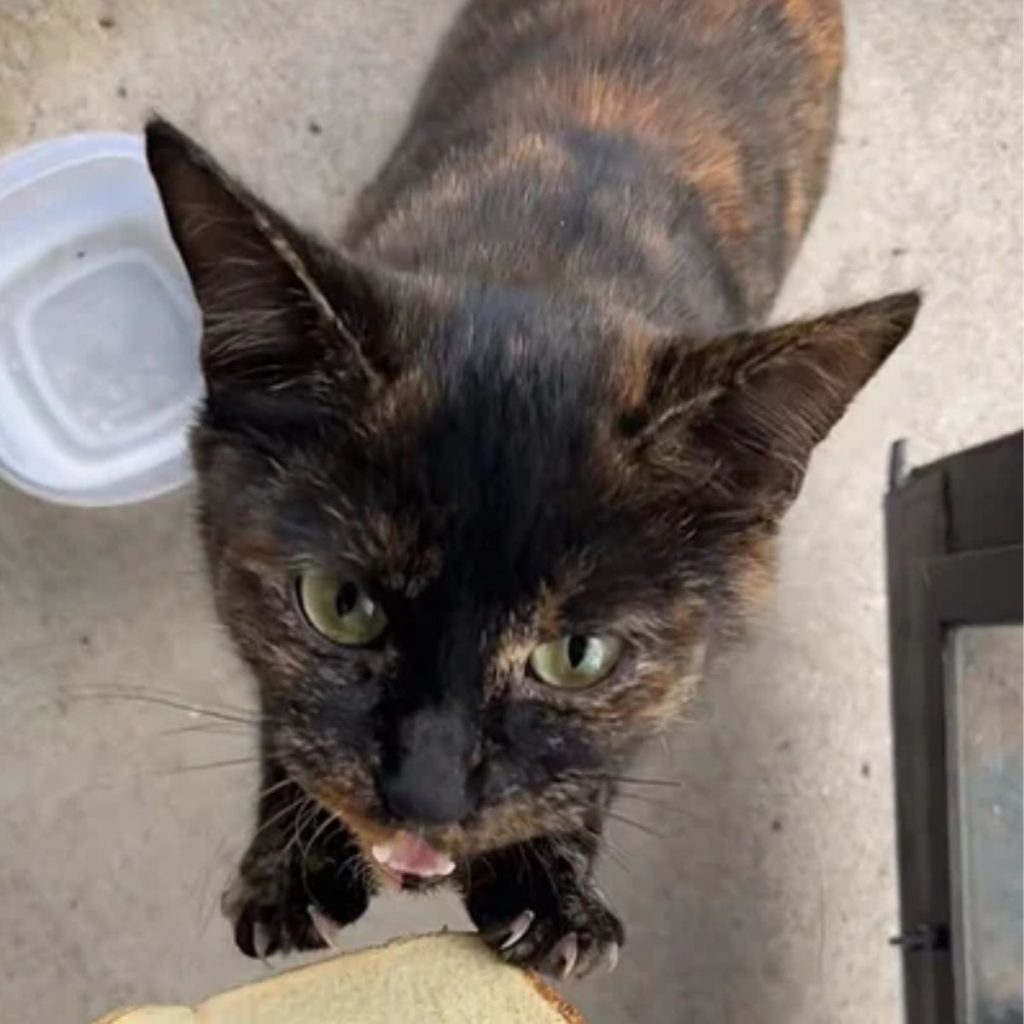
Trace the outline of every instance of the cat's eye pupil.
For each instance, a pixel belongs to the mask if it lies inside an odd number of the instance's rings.
[[[621,659],[624,647],[623,641],[614,635],[567,634],[558,639],[539,644],[529,655],[528,665],[533,675],[541,681],[553,687],[567,689],[584,689],[608,677]]]
[[[574,669],[579,667],[586,655],[590,641],[587,636],[574,635],[569,638],[567,649],[567,655],[570,666]]]
[[[335,602],[336,611],[339,617],[343,617],[349,614],[356,608],[360,595],[360,589],[356,584],[350,581],[346,581],[338,590]]]
[[[387,626],[387,618],[381,606],[373,600],[359,583],[332,572],[313,568],[304,572],[298,580],[298,596],[305,618],[316,631],[338,644],[351,647],[367,646],[383,634]]]

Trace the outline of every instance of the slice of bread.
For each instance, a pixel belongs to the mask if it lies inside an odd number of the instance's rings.
[[[379,947],[347,954],[293,970],[214,997],[195,1007],[144,1007],[110,1014],[96,1024],[397,1024],[404,1021],[422,1021],[431,1024],[584,1024],[579,1014],[531,973],[501,963],[477,936],[449,933],[401,940]]]

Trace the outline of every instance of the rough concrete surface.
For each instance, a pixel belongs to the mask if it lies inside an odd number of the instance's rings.
[[[900,1019],[898,964],[887,942],[896,921],[880,503],[888,442],[904,435],[917,461],[1018,428],[1021,423],[1021,11],[1007,0],[848,0],[849,56],[840,146],[828,193],[779,312],[800,313],[922,284],[928,297],[916,330],[825,444],[785,531],[778,596],[747,648],[714,672],[701,713],[651,758],[650,772],[680,780],[681,788],[652,792],[656,805],[626,802],[619,809],[661,835],[619,823],[604,876],[632,934],[618,973],[572,989],[592,1023],[882,1024]],[[0,487],[0,1020],[82,1022],[120,1002],[193,999],[266,971],[236,954],[214,904],[243,838],[253,780],[251,763],[188,771],[189,766],[250,755],[245,732],[181,732],[195,722],[167,708],[94,696],[101,689],[132,687],[205,703],[249,705],[249,688],[210,615],[185,493],[132,508],[98,513],[47,507]],[[211,144],[224,160],[302,222],[332,225],[385,153],[456,0],[174,0],[0,0],[0,151],[72,129],[136,128],[154,105]],[[464,921],[454,901],[379,903],[347,939],[353,946],[402,930]]]

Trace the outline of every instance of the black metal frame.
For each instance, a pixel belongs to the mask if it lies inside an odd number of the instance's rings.
[[[894,760],[901,913],[900,935],[892,941],[902,947],[906,1013],[909,1024],[956,1024],[961,1023],[958,906],[955,852],[959,844],[949,797],[951,714],[946,656],[949,633],[955,627],[1020,623],[1024,617],[1022,595],[1024,502],[1022,498],[1022,434],[1017,433],[906,473],[903,466],[904,444],[894,445],[886,510]]]

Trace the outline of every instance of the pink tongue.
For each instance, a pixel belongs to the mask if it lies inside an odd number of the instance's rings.
[[[372,851],[374,858],[383,866],[399,874],[426,877],[448,876],[455,868],[454,862],[445,854],[433,848],[420,837],[410,832],[399,831],[387,843],[374,845]]]

